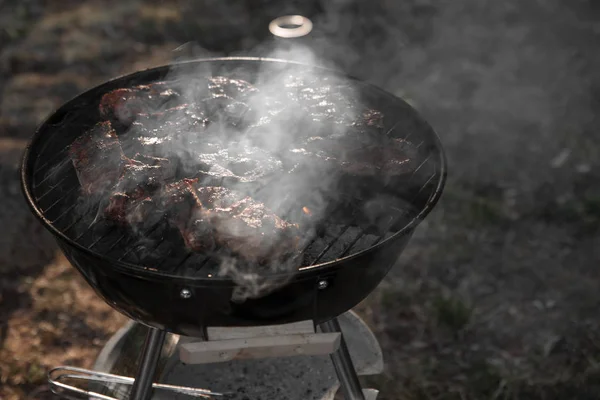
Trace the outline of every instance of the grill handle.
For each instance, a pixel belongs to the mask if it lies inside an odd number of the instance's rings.
[[[115,384],[121,384],[131,386],[134,382],[134,378],[101,372],[80,368],[65,366],[60,366],[53,369],[48,372],[48,382],[53,393],[64,398],[75,399],[80,399],[80,397],[72,397],[73,394],[83,395],[93,399],[110,400],[123,400],[67,384],[61,381],[67,379],[82,380],[88,382]],[[229,395],[229,393],[217,393],[206,389],[186,387],[155,383],[153,383],[153,388],[186,395],[197,398],[201,398],[210,399],[214,397],[224,397]]]

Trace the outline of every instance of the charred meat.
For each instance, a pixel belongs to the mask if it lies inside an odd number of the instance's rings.
[[[127,156],[133,156],[136,154],[142,154],[146,156],[153,157],[171,158],[182,146],[180,137],[173,135],[153,135],[153,132],[140,125],[138,130],[136,126],[136,133],[131,133],[120,139],[123,150]],[[139,124],[135,122],[132,127]]]
[[[276,260],[294,253],[300,236],[298,226],[287,222],[277,216],[263,204],[232,190],[221,187],[196,187],[197,181],[185,179],[167,186],[161,195],[160,204],[168,216],[169,221],[178,229],[188,249],[195,252],[211,252],[217,247],[221,247],[248,261],[262,264],[270,260]]]
[[[129,159],[124,163],[121,175],[114,188],[114,192],[110,196],[104,213],[106,217],[122,225],[138,225],[150,218],[156,209],[152,195],[160,189],[162,185],[175,177],[175,168],[169,160],[162,158],[150,157],[137,154],[134,159]]]
[[[99,108],[102,116],[109,119],[114,122],[127,126],[136,119],[138,115],[145,114],[158,111],[162,107],[169,102],[176,100],[180,96],[165,82],[157,82],[147,85],[141,85],[131,88],[124,88],[116,89],[104,95],[101,100]]]
[[[215,94],[199,101],[198,104],[204,114],[208,116],[208,120],[212,122],[219,122],[235,128],[242,128],[249,125],[253,120],[253,114],[249,105],[225,94]]]
[[[300,231],[298,226],[285,221],[276,215],[262,203],[256,201],[249,197],[245,198],[227,208],[215,208],[202,216],[209,220],[215,231],[215,240],[223,247],[249,262],[263,264],[270,262],[279,261],[294,254],[297,250],[300,239]]]
[[[156,201],[159,208],[163,213],[171,225],[178,230],[187,248],[193,251],[211,251],[216,246],[209,227],[204,224],[197,226],[194,230],[194,221],[193,216],[197,215],[202,212],[203,206],[196,193],[195,186],[198,180],[184,179],[165,186],[162,191],[158,194]]]
[[[125,193],[118,192],[111,194],[108,200],[108,204],[104,210],[104,216],[109,219],[123,225],[127,223],[126,219],[127,217],[127,211],[132,198]]]
[[[372,128],[383,129],[384,125],[383,120],[383,114],[379,111],[371,109],[364,110],[352,124],[353,126],[358,127],[363,127]]]
[[[213,251],[220,244],[216,236],[216,228],[212,225],[213,221],[214,210],[229,207],[242,197],[240,194],[222,187],[197,187],[196,182],[191,180],[187,180],[182,184],[175,184],[170,189],[171,195],[166,196],[171,199],[167,202],[167,207],[191,207],[191,212],[184,211],[179,217],[170,210],[171,220],[178,229],[187,248],[191,251],[203,253]],[[174,196],[174,190],[185,193],[183,197],[178,197]],[[175,197],[176,201],[172,201]]]
[[[255,87],[246,81],[217,76],[207,79],[192,79],[187,80],[185,86],[180,87],[179,91],[185,95],[183,97],[187,103],[192,104],[205,115],[208,122],[217,122],[224,123],[234,128],[247,126],[251,122],[253,114],[247,100],[258,91]]]
[[[217,146],[214,153],[205,153],[197,154],[191,165],[199,176],[206,176],[216,178],[223,178],[227,181],[233,183],[238,182],[245,183],[256,182],[283,171],[283,164],[278,158],[263,150],[256,147],[251,147],[240,144],[230,143],[228,147],[219,150]],[[187,173],[193,173],[193,170]]]
[[[357,103],[350,85],[337,79],[328,77],[302,76],[290,76],[285,79],[284,92],[287,98],[283,99],[283,104],[289,104],[290,101],[303,111],[312,121],[323,124],[329,125],[333,124],[346,125],[350,125],[358,116],[359,118]]]
[[[207,126],[209,121],[202,109],[196,103],[186,103],[163,110],[147,113],[140,113],[136,118],[138,130],[132,129],[134,133],[144,134],[143,130],[139,130],[141,126],[147,131],[146,135],[157,136],[162,136],[178,134],[192,130],[201,130]]]
[[[127,161],[117,137],[116,133],[112,128],[110,122],[100,122],[73,142],[69,149],[69,153],[75,170],[83,192],[86,195],[94,195],[101,194],[112,188],[117,182],[121,174],[123,166]]]
[[[299,168],[317,168],[354,176],[358,176],[388,179],[393,177],[405,175],[413,170],[415,161],[417,157],[417,150],[412,144],[402,139],[392,138],[385,138],[378,140],[367,137],[361,138],[362,132],[358,131],[353,134],[333,135],[329,137],[310,137],[289,151],[292,161],[292,170]]]
[[[249,197],[244,197],[240,200],[235,201],[239,194],[224,188],[200,188],[200,195],[206,201],[202,208],[194,213],[190,223],[182,233],[192,251],[205,251],[203,245],[208,241],[202,238],[208,234],[214,239],[215,244],[228,250],[247,261],[263,264],[269,261],[274,261],[293,254],[297,249],[300,233],[297,225],[288,223],[277,216],[262,203],[256,201]]]
[[[137,154],[134,159],[129,160],[123,167],[123,171],[115,188],[120,191],[129,192],[142,188],[146,192],[150,193],[155,191],[165,182],[175,177],[175,169],[170,160],[163,158],[147,156]]]
[[[202,215],[205,211],[204,206],[198,196],[195,186],[198,180],[184,179],[166,186],[160,195],[158,200],[161,208],[167,216],[169,222],[179,231],[186,246],[189,250],[197,252],[209,252],[215,249],[216,244],[213,234],[213,230],[208,221],[203,220]]]
[[[334,79],[290,76],[278,90],[259,90],[246,81],[218,76],[213,78],[188,80],[175,90],[170,88],[178,82],[161,82],[112,91],[103,96],[99,106],[101,115],[109,121],[98,124],[71,145],[70,155],[85,195],[104,194],[104,216],[118,224],[135,230],[161,221],[180,234],[187,249],[200,253],[209,253],[219,249],[249,263],[266,264],[279,261],[296,253],[302,234],[300,227],[289,220],[310,225],[327,214],[331,192],[336,194],[336,208],[350,203],[361,190],[370,191],[373,179],[387,184],[399,177],[404,177],[416,168],[417,148],[405,140],[391,137],[385,133],[382,113],[359,105],[348,84]],[[346,187],[359,188],[356,192],[346,191]]]
[[[245,99],[258,92],[257,88],[248,82],[243,80],[229,78],[221,76],[217,76],[209,79],[208,87],[211,94],[216,95],[225,95],[232,98],[239,99]]]
[[[209,122],[200,107],[194,104],[185,104],[161,112],[149,115],[139,115],[137,120],[133,122],[119,137],[124,151],[128,156],[138,153],[156,157],[176,158],[192,147],[197,151],[203,151],[204,147],[209,146],[219,141],[217,136],[210,137],[206,129]]]
[[[194,213],[202,208],[202,204],[196,193],[195,186],[197,179],[184,179],[165,186],[159,195],[159,205],[166,213],[169,219],[179,226],[186,224]]]
[[[326,138],[332,135],[338,135],[350,129],[377,132],[383,130],[383,115],[375,110],[361,108],[353,98],[347,92],[348,88],[342,85],[332,86],[328,84],[319,85],[315,82],[311,85],[300,77],[288,81],[285,91],[271,93],[261,93],[259,100],[265,106],[256,112],[255,120],[246,132],[246,137],[256,145],[272,151],[280,152],[288,149],[290,143],[297,143],[316,136]]]
[[[196,186],[195,191],[197,196],[204,208],[211,209],[222,209],[230,207],[245,197],[239,192],[222,187],[214,186]]]
[[[122,226],[137,229],[151,226],[155,223],[162,217],[152,197],[146,195],[141,189],[131,193],[115,192],[109,197],[107,205],[104,210],[104,217]]]

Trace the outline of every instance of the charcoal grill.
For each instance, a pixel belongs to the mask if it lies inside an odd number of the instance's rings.
[[[340,332],[336,318],[359,303],[377,286],[393,265],[417,226],[432,209],[440,197],[445,180],[445,159],[438,137],[428,124],[406,103],[383,90],[333,71],[282,60],[250,58],[220,58],[192,61],[150,69],[112,80],[88,91],[68,102],[54,113],[38,128],[24,155],[21,174],[24,193],[33,212],[53,235],[67,258],[105,301],[120,312],[150,328],[131,398],[143,399],[149,396],[155,366],[166,332],[192,337],[206,338],[208,327],[238,327],[278,326],[309,320],[325,332]],[[325,225],[319,228],[320,235],[303,249],[301,268],[284,276],[273,274],[269,279],[286,282],[282,287],[261,297],[239,302],[231,301],[236,284],[232,279],[213,274],[215,262],[210,256],[190,253],[167,237],[156,239],[156,248],[140,252],[135,238],[120,230],[98,226],[84,216],[77,217],[74,211],[80,186],[67,156],[67,148],[77,137],[100,120],[98,106],[101,96],[111,90],[162,80],[175,70],[190,73],[201,68],[215,75],[235,76],[252,82],[261,69],[268,68],[278,71],[300,72],[310,68],[324,74],[331,74],[352,82],[357,87],[363,102],[384,113],[387,135],[410,140],[419,150],[419,163],[400,185],[387,187],[368,182],[355,182],[366,187],[366,192],[387,192],[403,200],[389,207],[385,227],[374,232],[350,221],[342,225]],[[362,398],[343,340],[332,356],[348,399]]]

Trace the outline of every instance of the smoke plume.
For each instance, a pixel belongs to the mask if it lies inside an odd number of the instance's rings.
[[[151,148],[153,156],[169,160],[170,178],[195,177],[200,186],[222,185],[244,196],[248,196],[263,204],[281,219],[300,226],[298,249],[315,239],[319,225],[331,217],[331,210],[345,201],[343,186],[328,157],[333,141],[322,140],[326,135],[344,144],[348,130],[368,114],[372,124],[381,128],[382,115],[363,104],[360,90],[352,86],[353,81],[320,69],[273,62],[257,63],[256,71],[241,62],[238,69],[219,70],[218,63],[185,63],[196,58],[218,55],[193,43],[186,43],[174,51],[174,63],[164,80],[168,84],[151,95],[153,100],[137,103],[135,113],[113,116],[123,124],[118,129],[120,146],[126,156],[131,158],[140,145]],[[226,252],[217,251],[212,255],[219,261],[216,275],[231,278],[237,285],[232,300],[239,301],[264,295],[286,283],[301,265],[301,257],[276,259],[258,266]],[[255,47],[256,53],[269,58],[294,61],[304,65],[333,67],[340,58],[347,63],[360,59],[356,49],[330,42],[319,32],[315,32],[315,46],[308,47],[300,40],[267,40]],[[151,261],[174,256],[161,241],[165,241],[160,229],[151,229],[162,221],[160,215],[140,220],[140,208],[128,209],[127,221],[137,220],[129,228],[137,240],[129,252],[150,267],[157,268]],[[81,194],[75,213],[86,222],[77,226],[82,232],[102,219],[114,191],[124,189],[119,185],[92,195]],[[364,216],[369,224],[379,226],[389,219],[389,203],[397,200],[374,197],[365,202]],[[344,28],[344,1],[331,3],[329,11],[314,20],[322,25],[334,30],[340,28],[340,36],[352,34]],[[247,231],[241,232],[238,224],[221,224],[222,233],[229,238],[245,238],[251,243],[260,243],[260,238],[248,237]],[[243,89],[231,94],[225,83],[219,83],[219,76],[236,80]],[[334,149],[339,161],[352,159],[345,153],[357,150],[348,144]],[[103,174],[102,164],[106,162],[106,155],[98,154],[88,161],[97,166],[97,174]],[[323,162],[298,162],[308,155],[318,155]],[[359,139],[354,146],[365,147],[365,139]],[[130,180],[126,184],[130,187],[144,183]],[[140,127],[149,134],[140,136]],[[275,244],[281,238],[273,238]]]
[[[347,80],[314,68],[267,62],[258,64],[257,70],[250,71],[245,67],[225,71],[217,70],[214,63],[174,64],[164,80],[168,84],[152,95],[163,100],[136,103],[136,114],[122,111],[113,117],[126,128],[120,127],[118,141],[125,157],[131,158],[139,146],[152,148],[152,156],[169,160],[171,178],[196,177],[200,186],[222,185],[244,196],[248,196],[263,204],[282,220],[297,224],[300,228],[298,248],[302,248],[314,238],[316,230],[340,195],[338,177],[322,164],[298,161],[307,150],[292,143],[300,138],[311,143],[311,154],[320,153],[319,142],[324,133],[333,137],[342,135],[362,114],[358,93]],[[283,285],[300,266],[301,257],[277,258],[258,266],[227,253],[217,252],[213,254],[219,261],[218,275],[232,278],[238,286],[233,295],[235,301],[261,296]],[[147,183],[148,174],[140,174],[93,194],[82,194],[75,210],[85,221],[78,229],[83,232],[103,218],[115,192],[123,192]],[[138,239],[129,253],[146,262],[170,255],[162,250],[160,234],[152,235],[148,230],[160,222],[162,216],[140,219],[138,206],[128,209],[125,220],[138,222],[128,227]],[[293,59],[309,66],[320,64],[319,57],[310,49],[300,44],[275,46],[269,54],[270,58]],[[103,165],[120,161],[115,149],[110,156],[105,150],[96,153],[91,151],[86,152],[87,162],[95,166],[94,174],[105,174]],[[248,237],[248,231],[240,231],[238,223],[222,223],[220,234],[230,238],[241,238],[251,243],[260,243],[261,238]],[[220,82],[220,76],[235,80],[245,88],[235,94],[229,93],[228,81]],[[112,149],[110,139],[102,143],[103,149]],[[279,243],[280,238],[273,238],[273,243]],[[219,157],[225,157],[225,162],[219,162]],[[146,135],[139,135],[142,127]],[[190,108],[190,104],[203,106]]]
[[[247,151],[246,167],[260,169],[272,164],[281,165],[285,168],[295,164],[294,153],[290,151],[291,144],[296,138],[317,136],[326,129],[332,134],[341,133],[357,116],[357,109],[353,103],[357,98],[353,88],[331,76],[327,76],[311,68],[298,68],[294,70],[265,62],[255,73],[251,83],[257,89],[245,94],[241,104],[233,104],[202,132],[181,132],[177,126],[167,135],[183,138],[169,146],[167,157],[176,157],[184,170],[191,171],[197,167],[197,155],[207,153],[205,137],[216,138],[229,154],[239,154],[240,148]],[[226,186],[263,202],[283,220],[300,222],[302,231],[301,246],[312,239],[330,204],[337,201],[335,188],[337,184],[335,175],[326,173],[319,166],[305,163],[291,173],[276,174],[274,178],[270,178],[267,185],[254,185],[243,181],[231,182]],[[218,275],[231,277],[239,286],[234,292],[234,300],[241,301],[248,297],[258,297],[286,282],[280,278],[274,279],[274,275],[291,277],[301,260],[295,259],[286,261],[278,260],[260,268],[240,261],[234,257],[222,256]],[[175,82],[174,86],[187,102],[199,103],[212,96],[207,90],[206,80],[219,72],[210,69],[209,64],[198,64],[198,68],[191,71],[173,68],[166,80]],[[317,57],[307,46],[295,45],[287,48],[276,47],[269,53],[270,57],[280,59],[293,59],[307,65],[319,64]],[[249,73],[245,70],[228,72],[227,78],[246,80]],[[220,171],[208,171],[204,184],[210,183],[212,172],[218,175]],[[345,123],[334,123],[332,116],[346,119]],[[231,231],[227,235],[236,236],[239,232]],[[310,219],[306,215],[306,207],[310,212]],[[250,121],[246,126],[241,120]]]

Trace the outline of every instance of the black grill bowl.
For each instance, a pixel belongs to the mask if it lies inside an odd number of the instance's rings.
[[[255,58],[220,58],[194,61],[155,68],[118,78],[96,87],[69,101],[54,113],[38,128],[25,152],[21,169],[22,187],[27,201],[33,212],[53,235],[67,258],[101,297],[116,310],[145,325],[189,336],[202,336],[206,326],[246,326],[289,323],[309,319],[318,323],[326,321],[354,307],[375,289],[391,268],[407,244],[414,230],[433,208],[441,196],[446,176],[446,162],[439,139],[431,127],[404,101],[374,86],[334,72],[287,61]],[[251,81],[258,71],[266,66],[277,69],[287,69],[291,72],[309,68],[343,77],[355,85],[366,102],[386,115],[386,125],[390,125],[390,135],[410,138],[424,155],[423,161],[406,182],[392,189],[410,203],[413,212],[409,216],[391,225],[388,234],[377,239],[368,247],[354,252],[351,245],[337,255],[305,259],[304,267],[286,276],[271,276],[275,280],[285,280],[283,286],[265,296],[240,302],[231,301],[236,284],[230,279],[199,274],[190,276],[159,271],[116,257],[110,253],[93,249],[88,242],[69,233],[69,225],[61,219],[70,214],[68,204],[74,202],[79,185],[69,164],[64,162],[64,151],[80,134],[100,120],[97,104],[103,94],[116,88],[148,83],[163,79],[175,69],[225,75],[232,74]],[[66,171],[61,179],[50,180],[45,177],[62,163]]]

